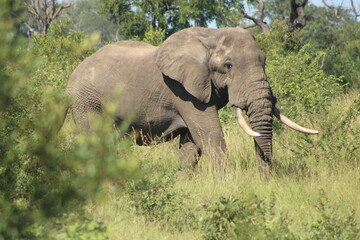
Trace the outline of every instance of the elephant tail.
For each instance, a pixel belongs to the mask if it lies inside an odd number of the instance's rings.
[[[68,111],[70,106],[68,105],[67,105],[62,109],[60,118],[58,124],[57,128],[57,132],[59,132],[61,129],[65,121]]]

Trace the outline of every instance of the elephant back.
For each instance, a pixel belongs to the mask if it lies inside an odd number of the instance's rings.
[[[127,40],[125,41],[120,41],[112,43],[110,45],[122,47],[144,48],[151,48],[156,49],[156,47],[152,45],[143,42]]]

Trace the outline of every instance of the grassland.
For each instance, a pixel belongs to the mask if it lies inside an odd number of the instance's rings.
[[[241,131],[233,120],[223,126],[230,155],[230,165],[224,174],[214,174],[208,161],[204,156],[194,170],[180,164],[177,149],[178,143],[175,141],[149,147],[131,146],[132,150],[139,162],[139,171],[134,179],[123,184],[108,182],[102,186],[101,191],[97,200],[89,202],[85,208],[85,215],[91,219],[96,219],[107,226],[104,231],[110,239],[360,239],[360,169],[359,138],[360,132],[359,93],[351,93],[336,98],[327,110],[317,115],[300,114],[296,120],[304,125],[320,130],[320,136],[307,136],[282,127],[277,122],[274,134],[274,152],[276,173],[268,180],[264,180],[257,168],[252,139]],[[61,237],[57,231],[54,236]]]

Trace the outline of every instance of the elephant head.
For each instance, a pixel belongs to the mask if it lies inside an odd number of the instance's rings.
[[[279,118],[288,125],[300,131],[315,135],[317,131],[303,128],[292,122],[281,114],[275,106],[276,102],[265,73],[265,56],[256,43],[254,37],[249,31],[239,28],[208,29],[202,28],[192,28],[178,32],[167,39],[159,49],[156,58],[156,64],[163,73],[172,79],[181,83],[188,92],[204,104],[217,104],[219,108],[228,102],[235,108],[240,126],[250,135],[254,137],[256,150],[265,165],[271,166],[272,160],[272,128],[273,114]],[[242,110],[246,111],[251,127],[248,126],[242,115]]]

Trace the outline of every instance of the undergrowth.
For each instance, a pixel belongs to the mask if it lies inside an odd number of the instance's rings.
[[[12,12],[20,11],[20,2],[1,0],[4,6],[0,12],[0,27],[6,34],[0,34],[0,77],[2,81],[0,92],[0,239],[354,239],[360,239],[360,154],[359,150],[360,120],[360,98],[358,92],[342,93],[340,87],[341,78],[327,74],[317,66],[324,53],[311,51],[311,46],[279,46],[271,39],[262,39],[262,45],[268,45],[268,60],[267,67],[269,79],[279,100],[278,104],[298,122],[320,131],[319,136],[308,136],[286,129],[275,121],[274,141],[275,174],[267,182],[259,176],[254,153],[253,140],[240,131],[235,122],[233,110],[228,106],[219,113],[229,150],[229,166],[224,173],[215,174],[211,169],[209,161],[203,156],[195,169],[182,167],[178,158],[176,141],[155,146],[141,147],[132,145],[130,140],[113,132],[111,118],[96,119],[92,134],[73,135],[76,129],[69,118],[58,135],[56,127],[60,117],[64,100],[61,93],[71,72],[78,63],[95,50],[96,36],[89,38],[80,33],[66,31],[66,24],[52,25],[47,37],[36,36],[31,45],[17,35],[16,23],[8,14]],[[161,42],[161,31],[148,39]],[[289,47],[295,51],[288,52]]]
[[[139,151],[152,152],[152,156],[145,153],[143,161],[147,164],[139,164],[147,174],[139,179],[130,181],[121,193],[126,210],[119,210],[118,214],[130,214],[132,221],[140,224],[144,221],[157,229],[151,239],[163,238],[180,239],[184,233],[187,239],[338,239],[356,239],[360,237],[360,210],[357,203],[360,199],[360,195],[357,190],[360,185],[358,141],[356,137],[359,132],[358,94],[354,93],[335,99],[328,109],[329,113],[324,117],[314,118],[310,123],[326,136],[305,137],[298,133],[282,128],[278,129],[274,137],[276,138],[274,154],[277,160],[276,173],[268,182],[253,175],[257,170],[256,164],[233,164],[226,174],[217,176],[212,172],[206,170],[207,160],[202,158],[196,170],[182,169],[180,164],[164,162],[163,156],[174,157],[176,148],[162,147],[136,147]],[[243,142],[247,144],[252,142],[242,138],[248,138],[236,129],[237,125],[230,125],[225,129],[228,143]],[[256,154],[243,154],[249,150],[249,146],[244,145],[237,148],[230,147],[232,162],[237,162],[248,156],[252,158]],[[146,236],[146,231],[134,226],[130,228],[142,232],[136,240]],[[125,239],[113,232],[110,236],[114,239]],[[347,127],[345,131],[337,132],[341,125]],[[326,147],[331,144],[334,146],[331,151]],[[354,150],[350,152],[342,151],[343,148]],[[151,161],[158,167],[153,168]],[[244,156],[239,159],[238,154]],[[342,103],[340,108],[338,102]]]

